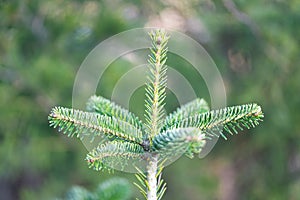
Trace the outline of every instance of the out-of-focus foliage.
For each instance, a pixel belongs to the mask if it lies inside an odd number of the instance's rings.
[[[98,186],[97,189],[92,192],[91,192],[80,186],[72,186],[66,194],[65,198],[63,199],[68,200],[127,200],[130,198],[131,192],[130,188],[130,184],[127,180],[123,178],[119,178],[115,177],[105,181]]]
[[[71,106],[73,82],[78,68],[89,51],[101,41],[112,35],[131,28],[157,25],[161,25],[185,32],[204,45],[218,66],[225,82],[229,105],[256,101],[261,104],[265,115],[264,123],[255,130],[247,131],[225,143],[220,140],[216,147],[205,159],[197,160],[181,159],[169,167],[164,175],[169,187],[165,199],[295,199],[299,198],[300,176],[300,116],[299,112],[300,100],[298,93],[300,86],[300,25],[300,3],[296,0],[285,1],[277,0],[252,1],[238,0],[220,0],[216,1],[204,0],[183,1],[179,0],[155,1],[103,1],[57,0],[49,1],[35,0],[27,1],[0,1],[0,159],[0,193],[2,199],[45,199],[57,196],[62,196],[71,185],[78,184],[91,188],[110,175],[89,170],[83,160],[86,153],[82,143],[67,139],[48,127],[47,116],[51,107],[55,105]],[[114,85],[124,72],[116,64],[107,70],[99,88],[99,94],[108,98]],[[201,97],[209,97],[202,80],[194,76],[193,70],[181,72],[190,80],[193,87]],[[168,65],[180,70],[180,66],[187,65],[183,60],[179,61],[173,55],[169,55]],[[177,106],[177,102],[172,99],[172,94],[168,93],[167,100],[169,112]],[[143,106],[142,97],[138,90],[134,96]],[[126,61],[119,61],[125,68],[131,64]],[[133,175],[123,175],[134,179]],[[137,105],[132,109],[142,108]]]

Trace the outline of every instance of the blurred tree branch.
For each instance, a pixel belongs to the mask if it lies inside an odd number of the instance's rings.
[[[261,34],[260,30],[257,24],[245,13],[239,10],[235,4],[232,0],[222,0],[225,7],[237,20],[249,27],[251,31],[256,37],[260,38]]]

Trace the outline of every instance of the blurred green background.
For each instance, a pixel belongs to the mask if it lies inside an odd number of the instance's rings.
[[[264,122],[256,128],[232,137],[227,142],[220,139],[211,153],[203,159],[194,159],[182,158],[166,168],[164,175],[168,188],[165,199],[182,200],[218,199],[225,200],[250,199],[300,199],[300,93],[300,1],[296,0],[235,0],[222,0],[214,1],[206,0],[126,1],[108,0],[104,1],[62,0],[43,1],[39,0],[1,0],[0,5],[0,187],[0,199],[10,200],[17,199],[51,199],[62,196],[73,185],[80,185],[90,189],[107,179],[116,176],[128,178],[132,183],[135,179],[133,174],[118,173],[110,174],[96,172],[88,168],[84,160],[86,151],[81,142],[75,139],[67,138],[48,126],[47,116],[52,106],[59,105],[70,107],[72,103],[72,87],[77,70],[85,57],[98,43],[115,34],[132,28],[154,26],[160,25],[186,33],[204,46],[216,63],[223,77],[226,87],[228,105],[256,102],[262,105],[265,116]],[[98,92],[108,98],[116,82],[124,72],[114,65],[107,73]],[[191,83],[200,96],[205,87],[192,78]],[[136,101],[143,103],[143,90],[134,94]],[[178,105],[169,94],[169,111]],[[130,108],[142,114],[143,104]],[[177,61],[170,56],[169,65],[176,65]],[[139,196],[137,189],[132,186],[134,196]],[[194,73],[186,72],[187,77]]]

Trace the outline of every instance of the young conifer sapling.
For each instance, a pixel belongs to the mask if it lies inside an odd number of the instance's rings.
[[[236,106],[228,107],[218,110],[210,110],[208,104],[202,99],[198,98],[182,106],[166,117],[164,111],[164,103],[166,95],[167,72],[167,68],[165,64],[167,60],[167,44],[169,37],[165,31],[161,30],[156,30],[149,33],[152,42],[152,46],[149,57],[148,81],[146,85],[145,114],[145,121],[143,122],[133,113],[100,96],[92,96],[87,103],[87,111],[81,111],[70,108],[58,107],[54,107],[49,116],[50,126],[59,127],[59,130],[71,137],[75,136],[81,139],[86,137],[101,138],[101,142],[92,150],[87,155],[86,160],[91,168],[95,170],[111,170],[115,166],[120,166],[125,167],[130,164],[136,167],[137,172],[136,176],[139,182],[135,184],[140,190],[146,199],[151,200],[161,199],[166,189],[166,184],[161,177],[161,173],[169,157],[184,154],[191,158],[196,154],[199,154],[209,138],[221,136],[225,139],[227,134],[232,135],[238,133],[238,130],[248,129],[257,126],[264,116],[260,106],[254,103]],[[146,164],[145,170],[138,167],[138,161],[145,162]],[[125,160],[133,160],[136,162],[128,162]]]

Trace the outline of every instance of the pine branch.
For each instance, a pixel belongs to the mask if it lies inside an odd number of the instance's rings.
[[[150,49],[151,53],[148,60],[149,66],[149,70],[148,81],[150,81],[146,84],[145,117],[145,125],[149,146],[151,146],[152,141],[151,141],[154,136],[158,134],[163,125],[164,111],[164,102],[166,95],[166,88],[167,80],[166,69],[165,63],[167,59],[167,47],[166,47],[169,36],[167,36],[166,32],[162,30],[153,31],[149,34],[152,41],[152,48]],[[158,159],[157,155],[151,153],[150,157],[147,164],[147,181],[148,185],[147,198],[149,200],[157,200],[158,194],[157,179],[156,175],[157,171]]]
[[[188,157],[193,158],[194,153],[195,154],[199,154],[204,146],[206,142],[205,139],[205,134],[201,133],[201,131],[197,128],[176,128],[178,129],[173,129],[165,131],[154,137],[153,142],[153,151],[158,153],[160,157],[160,160],[164,160],[172,158],[181,156],[184,152]]]
[[[94,112],[111,117],[113,117],[120,120],[125,121],[129,123],[137,128],[141,130],[143,130],[143,125],[139,118],[132,113],[126,109],[125,109],[111,101],[103,97],[94,95],[95,96],[90,97],[90,98],[87,103],[87,110],[91,112]]]
[[[114,141],[112,142],[108,142],[104,144],[101,144],[93,150],[87,155],[86,160],[88,161],[89,167],[94,169],[98,171],[106,169],[110,171],[113,170],[112,168],[120,167],[121,169],[127,167],[135,167],[134,165],[139,163],[144,157],[144,152],[143,148],[139,145],[128,142],[124,142]],[[132,161],[129,164],[128,161],[128,160]],[[132,162],[136,161],[136,163]]]
[[[86,136],[90,136],[91,134],[95,136],[105,136],[111,140],[118,139],[126,141],[130,141],[141,145],[143,141],[142,140],[142,132],[138,129],[127,122],[111,117],[94,113],[80,111],[78,110],[60,107],[56,107],[52,109],[52,110],[48,118],[51,126],[55,127],[53,128],[59,127],[59,131],[61,131],[66,134],[70,137],[76,136],[82,139]]]
[[[182,106],[172,113],[167,116],[164,122],[164,125],[161,131],[161,132],[166,130],[171,127],[177,122],[181,120],[190,116],[191,116],[209,111],[209,107],[207,103],[204,99],[200,99],[198,98]]]
[[[152,42],[151,54],[149,56],[149,61],[148,59],[149,67],[149,71],[148,78],[149,82],[146,85],[146,99],[145,103],[146,111],[145,109],[146,128],[146,132],[150,137],[150,138],[157,134],[162,126],[164,114],[164,100],[166,96],[166,91],[167,77],[166,73],[167,67],[166,69],[165,63],[167,59],[167,47],[166,47],[169,36],[164,31],[160,30],[155,30],[157,31],[153,31],[149,34],[151,38]]]
[[[264,116],[262,112],[261,107],[256,104],[247,104],[244,105],[229,107],[219,110],[215,110],[208,112],[196,115],[180,120],[172,126],[172,128],[187,127],[194,127],[198,128],[205,134],[209,136],[219,136],[218,133],[225,139],[227,139],[225,135],[222,132],[223,128],[226,133],[233,135],[233,133],[237,134],[238,133],[237,129],[242,130],[245,128],[249,129],[257,126]]]

